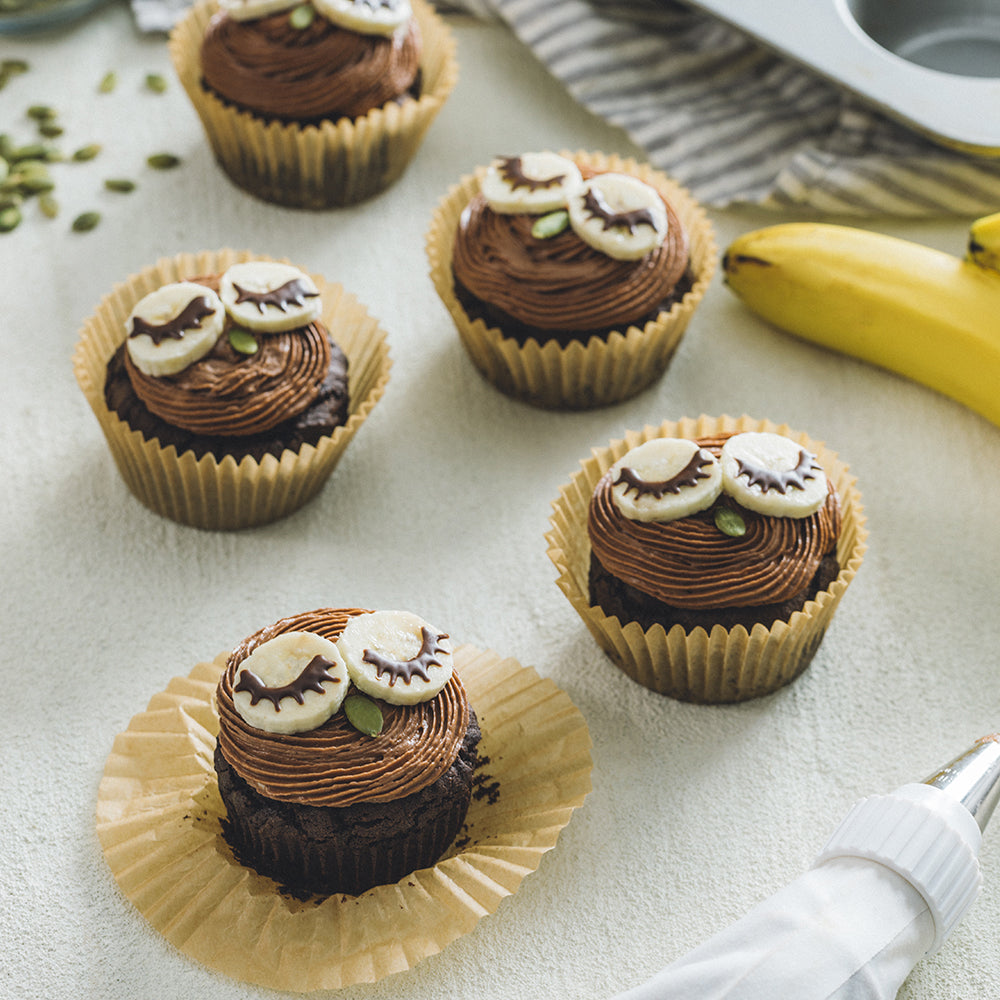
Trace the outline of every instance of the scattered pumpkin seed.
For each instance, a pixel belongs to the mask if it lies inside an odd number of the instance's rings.
[[[50,191],[55,187],[54,182],[50,177],[42,175],[29,175],[22,178],[20,184],[21,191],[25,194],[39,194]]]
[[[109,178],[104,181],[104,186],[107,190],[122,193],[128,193],[135,190],[136,184],[132,180],[121,178]]]
[[[39,160],[45,159],[50,148],[47,144],[41,143],[33,143],[13,148],[7,158],[12,162],[17,162],[30,159]]]
[[[148,73],[145,78],[145,86],[151,91],[157,93],[164,93],[167,89],[167,81],[162,75],[155,73]]]
[[[22,216],[20,210],[17,206],[11,206],[0,210],[0,232],[9,232],[16,228],[22,220]]]
[[[564,209],[560,209],[539,217],[532,226],[531,235],[537,239],[549,239],[564,231],[569,224],[568,212]]]
[[[51,193],[43,193],[39,199],[39,207],[44,216],[50,219],[54,219],[58,215],[59,209],[59,203]]]
[[[253,355],[258,351],[259,347],[257,340],[250,331],[239,327],[234,327],[230,329],[228,336],[229,342],[233,349],[239,353],[247,355]]]
[[[376,736],[381,732],[384,722],[381,710],[375,702],[366,696],[358,694],[351,694],[344,699],[343,706],[347,719],[354,728],[363,734],[372,737]]]
[[[46,120],[39,123],[38,129],[40,134],[48,138],[53,138],[61,136],[64,132],[63,127],[53,120]]]
[[[0,136],[0,156],[7,160],[11,160],[11,155],[15,147],[13,141],[9,135],[3,132]]]
[[[100,221],[100,213],[93,211],[88,211],[77,216],[73,221],[71,227],[74,232],[86,232],[94,229]]]
[[[4,210],[9,208],[18,207],[23,203],[23,195],[17,191],[6,192],[0,193],[0,210]]]
[[[113,71],[108,71],[102,78],[98,86],[99,93],[109,93],[113,91],[117,84],[117,74]]]
[[[147,156],[147,164],[154,169],[170,169],[179,165],[181,161],[179,157],[169,153],[160,153]]]
[[[79,162],[88,161],[94,159],[101,151],[102,147],[98,144],[90,144],[76,150],[72,155],[72,159]]]
[[[4,59],[0,65],[0,71],[11,75],[15,75],[27,72],[29,68],[28,62],[22,59],[12,58]]]
[[[307,3],[294,7],[289,14],[289,24],[294,28],[298,30],[302,30],[309,27],[315,18],[315,8],[310,4]]]
[[[27,115],[32,118],[38,121],[45,121],[56,117],[56,111],[48,105],[32,105],[27,110]]]
[[[742,537],[746,531],[746,525],[741,515],[731,508],[722,506],[716,509],[714,516],[715,525],[722,533],[732,537]]]

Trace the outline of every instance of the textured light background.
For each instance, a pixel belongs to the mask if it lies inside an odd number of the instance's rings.
[[[75,30],[0,43],[0,57],[26,57],[34,68],[3,90],[1,126],[20,136],[30,133],[21,109],[41,101],[57,107],[67,128],[64,147],[103,142],[98,161],[54,166],[63,215],[46,221],[31,204],[21,229],[0,238],[0,556],[3,618],[0,795],[0,993],[11,998],[235,998],[275,996],[206,971],[165,944],[122,896],[102,860],[92,822],[97,784],[113,738],[167,681],[282,615],[326,604],[411,608],[462,640],[515,657],[562,686],[587,717],[594,743],[594,790],[537,872],[472,932],[405,975],[339,992],[343,1000],[603,998],[643,980],[805,869],[854,800],[925,776],[1000,723],[1000,679],[997,672],[1000,430],[922,387],[789,338],[748,315],[717,277],[663,381],[632,402],[594,413],[544,413],[510,401],[482,382],[466,358],[426,274],[423,239],[434,204],[454,180],[497,153],[564,147],[633,152],[621,134],[581,111],[503,27],[456,18],[461,81],[405,177],[387,194],[349,211],[308,214],[263,205],[232,187],[214,165],[194,113],[173,78],[163,38],[138,35],[125,8],[111,5]],[[611,667],[559,591],[544,543],[550,502],[588,451],[636,426],[703,412],[768,416],[827,442],[856,471],[870,525],[869,554],[810,670],[793,686],[765,700],[722,709],[682,705],[639,688]],[[225,246],[285,256],[348,287],[386,326],[395,363],[388,390],[318,500],[284,522],[243,534],[207,534],[162,520],[138,504],[123,487],[72,373],[70,359],[78,328],[112,284],[166,254]],[[984,1000],[1000,995],[1000,833],[987,830],[981,899],[941,953],[921,964],[901,993],[905,1000]],[[873,222],[875,228],[962,253],[968,218],[929,223]],[[720,245],[775,216],[712,211]],[[143,166],[145,155],[162,149],[184,157],[181,169],[158,175]],[[94,207],[105,216],[93,234],[69,233],[71,216]],[[132,176],[140,187],[127,197],[101,190],[104,176]],[[141,79],[150,70],[172,79],[167,95],[147,94]],[[96,83],[108,68],[120,75],[116,93],[95,97]]]

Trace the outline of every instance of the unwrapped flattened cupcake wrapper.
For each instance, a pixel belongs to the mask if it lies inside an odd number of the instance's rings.
[[[458,72],[454,40],[448,27],[425,0],[411,0],[422,36],[420,99],[389,103],[355,120],[345,119],[304,126],[265,120],[226,103],[203,87],[200,61],[201,43],[209,21],[219,8],[217,0],[199,0],[173,30],[169,42],[170,53],[179,78],[200,118],[216,159],[235,185],[272,203],[312,210],[355,204],[378,193],[398,179],[419,148],[428,129],[456,84]]]
[[[645,389],[663,374],[714,274],[718,259],[713,229],[703,209],[686,190],[650,166],[628,159],[596,153],[564,152],[560,154],[597,171],[620,171],[632,174],[656,188],[671,205],[687,231],[694,285],[678,304],[641,328],[631,326],[606,338],[592,337],[588,343],[572,342],[565,346],[552,339],[542,344],[531,338],[523,345],[480,319],[471,319],[455,296],[452,270],[453,242],[462,211],[479,189],[485,167],[465,177],[452,187],[437,207],[425,241],[432,280],[439,295],[452,316],[465,349],[481,374],[504,393],[544,408],[585,409],[613,404],[628,399]]]
[[[353,296],[317,275],[311,275],[323,298],[322,320],[349,360],[349,420],[315,445],[304,445],[297,453],[286,449],[279,458],[267,454],[259,462],[248,456],[238,463],[231,455],[218,460],[209,453],[199,459],[189,450],[178,456],[175,447],[164,448],[127,425],[105,403],[104,390],[107,364],[126,336],[126,320],[135,302],[164,284],[223,271],[236,261],[271,259],[245,251],[225,250],[165,258],[116,286],[82,328],[73,359],[76,378],[100,424],[121,476],[132,493],[151,510],[180,523],[207,529],[240,529],[272,522],[296,510],[320,492],[346,448],[386,389],[391,365],[385,333]]]
[[[728,703],[766,695],[791,682],[808,666],[843,595],[863,561],[867,536],[861,498],[847,466],[824,446],[785,426],[746,417],[700,417],[632,432],[603,449],[595,449],[554,502],[547,539],[549,556],[558,571],[558,584],[599,644],[624,673],[644,686],[680,700],[704,703]],[[688,633],[680,624],[667,631],[659,624],[645,632],[637,622],[623,623],[590,604],[588,578],[591,550],[587,527],[588,511],[594,488],[607,469],[630,449],[653,438],[670,436],[697,438],[745,431],[766,431],[785,435],[815,454],[838,493],[842,510],[842,526],[836,549],[841,572],[833,583],[785,622],[777,621],[769,628],[757,623],[749,633],[741,626],[728,630],[718,625],[709,633],[699,627]]]
[[[197,665],[187,677],[175,677],[115,739],[98,792],[96,828],[110,869],[123,892],[158,931],[186,955],[233,978],[276,989],[303,992],[370,982],[410,968],[474,927],[537,868],[591,788],[591,740],[583,717],[562,689],[517,661],[461,644],[454,650],[455,662],[482,727],[479,765],[465,827],[445,857],[431,868],[415,872],[393,885],[378,886],[359,896],[332,896],[321,902],[301,902],[280,893],[273,882],[236,862],[223,838],[220,821],[224,813],[212,762],[218,727],[213,695],[229,654]]]

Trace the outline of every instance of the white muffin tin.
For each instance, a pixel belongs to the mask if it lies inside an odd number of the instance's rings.
[[[1000,155],[1000,0],[687,0],[693,5],[734,25],[764,43],[851,90],[884,111],[942,143],[982,154]]]

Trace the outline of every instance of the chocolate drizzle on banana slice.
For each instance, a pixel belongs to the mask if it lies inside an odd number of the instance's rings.
[[[191,282],[175,282],[164,285],[145,296],[134,306],[126,321],[127,349],[133,363],[143,374],[159,377],[177,374],[210,352],[223,331],[225,319],[225,308],[217,295],[205,286]]]
[[[496,212],[503,214],[525,213],[530,214],[541,214],[565,208],[570,195],[584,185],[582,176],[575,162],[551,152],[529,152],[518,156],[500,157],[489,166],[481,184],[481,191],[489,206]]]
[[[658,437],[631,450],[611,467],[612,497],[617,509],[630,520],[665,522],[688,516],[710,507],[722,491],[722,475],[719,463],[711,452],[686,439]]]

